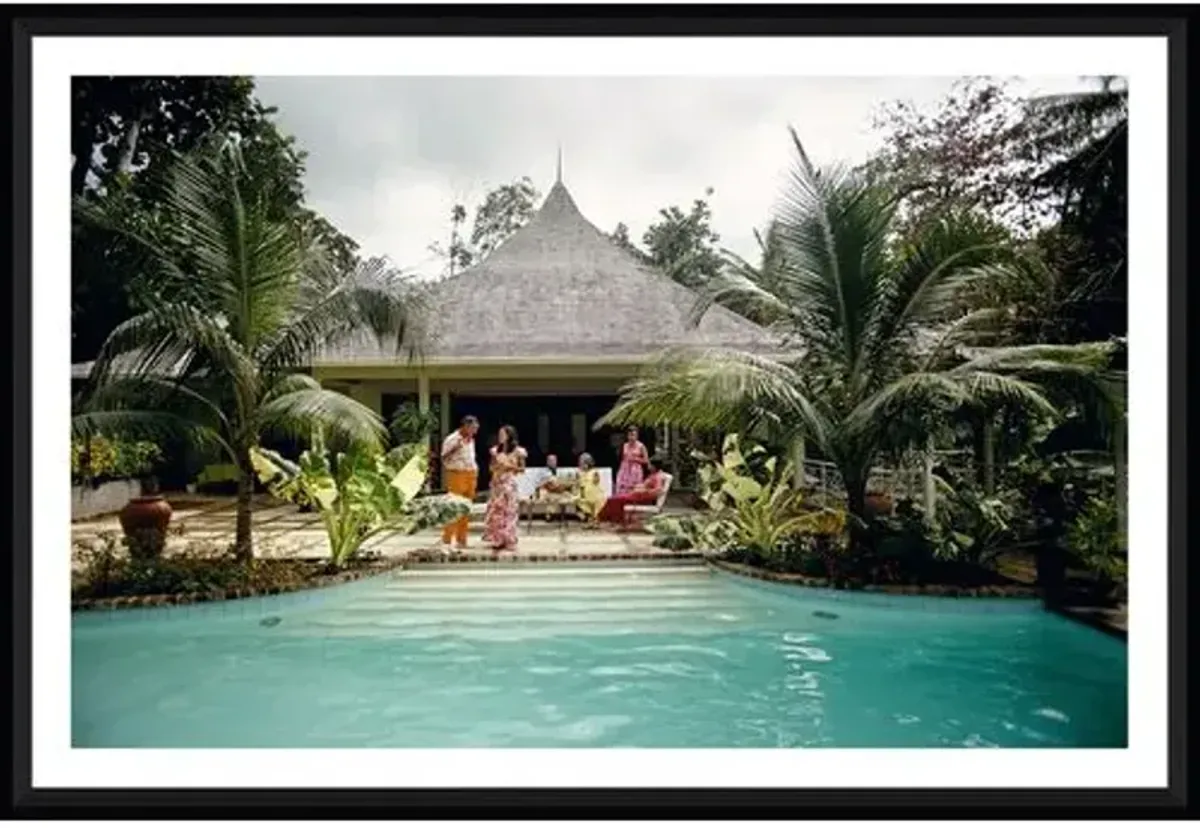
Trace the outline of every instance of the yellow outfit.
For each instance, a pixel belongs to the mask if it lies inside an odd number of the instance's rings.
[[[602,488],[599,472],[594,469],[579,472],[578,481],[578,493],[575,499],[576,506],[580,514],[590,521],[595,521],[607,499]]]

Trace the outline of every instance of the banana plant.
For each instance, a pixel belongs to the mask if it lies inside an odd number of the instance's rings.
[[[740,435],[730,434],[724,438],[720,457],[715,459],[696,454],[701,463],[697,472],[701,497],[711,510],[719,510],[744,501],[757,499],[762,496],[764,489],[774,484],[779,478],[776,473],[776,460],[761,446],[752,444],[743,449]]]
[[[666,518],[652,524],[658,545],[685,548],[684,544],[721,550],[738,548],[769,556],[775,552],[786,538],[799,534],[839,534],[845,529],[845,511],[807,507],[801,494],[791,487],[791,463],[781,464],[760,445],[743,443],[738,434],[731,434],[724,439],[720,458],[707,458],[697,470],[701,497],[709,507],[709,512],[688,523],[669,523]]]
[[[332,567],[340,568],[353,559],[370,539],[384,533],[399,532],[408,534],[447,523],[470,512],[470,501],[455,495],[419,496],[428,470],[428,454],[420,444],[405,444],[385,454],[359,445],[333,455],[318,437],[295,463],[270,450],[257,448],[250,455],[257,476],[274,496],[294,503],[311,505],[320,514],[329,542]]]

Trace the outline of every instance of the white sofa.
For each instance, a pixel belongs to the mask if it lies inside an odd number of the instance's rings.
[[[532,498],[541,482],[547,479],[548,468],[544,467],[528,467],[517,479],[518,497],[522,505],[522,512],[531,516],[537,504]],[[612,497],[614,486],[613,470],[608,467],[597,467],[600,477],[601,488],[606,498]],[[560,477],[566,478],[578,475],[578,467],[559,467],[558,473]],[[472,514],[481,515],[486,512],[486,503],[477,503],[472,506]]]
[[[517,482],[519,499],[523,501],[532,498],[538,486],[549,477],[547,467],[528,467],[518,478]],[[612,469],[607,467],[596,468],[600,475],[601,487],[606,497],[611,497],[613,492],[613,476]],[[578,467],[559,467],[558,476],[567,479],[577,476],[579,472]]]

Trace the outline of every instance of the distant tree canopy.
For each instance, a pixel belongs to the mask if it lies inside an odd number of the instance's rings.
[[[427,247],[435,256],[444,261],[442,276],[452,276],[491,254],[506,240],[532,218],[543,196],[528,177],[523,177],[490,190],[475,210],[470,237],[463,236],[468,214],[465,204],[457,203],[452,206],[450,216],[450,236],[447,246],[435,241]]]
[[[628,226],[622,221],[608,237],[644,264],[657,268],[677,281],[690,287],[699,287],[713,277],[721,266],[721,256],[716,246],[721,238],[711,226],[712,214],[709,199],[715,191],[709,186],[701,199],[695,199],[687,211],[675,205],[659,209],[657,220],[649,225],[642,237],[640,247],[631,240]]]
[[[933,111],[923,112],[905,103],[890,104],[882,109],[876,125],[885,140],[881,151],[864,166],[864,171],[888,182],[902,193],[903,232],[914,232],[923,223],[953,210],[975,211],[1010,228],[1018,239],[1026,240],[1053,277],[1052,289],[1043,282],[1030,282],[1036,293],[1024,298],[1026,304],[1039,307],[1043,326],[1059,341],[1081,342],[1125,336],[1127,307],[1127,87],[1117,78],[1097,78],[1091,91],[1022,100],[1004,82],[985,78],[961,82]]]
[[[176,235],[161,209],[173,159],[209,140],[237,140],[250,175],[245,179],[261,190],[247,199],[260,202],[272,217],[294,216],[296,230],[319,238],[339,265],[349,269],[357,260],[357,244],[304,204],[305,153],[297,147],[295,139],[280,132],[273,119],[276,110],[255,99],[253,79],[243,77],[77,77],[72,81],[72,197],[92,206],[102,206],[110,219],[110,226],[74,221],[72,232],[72,360],[89,361],[115,326],[152,304],[162,287],[145,280],[144,247],[134,243],[128,234],[135,233],[169,245]]]

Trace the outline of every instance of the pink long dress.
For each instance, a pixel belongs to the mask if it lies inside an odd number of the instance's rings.
[[[489,485],[489,495],[485,516],[484,542],[493,547],[508,549],[515,547],[518,541],[517,533],[519,520],[519,502],[517,486],[517,472],[506,466],[502,468],[494,468]],[[493,463],[499,460],[506,462],[524,461],[525,450],[517,446],[512,455],[501,455],[494,446],[491,450]]]
[[[615,494],[622,495],[631,493],[633,489],[642,483],[644,476],[644,465],[648,460],[648,453],[644,444],[639,441],[630,442],[626,441],[621,447],[621,459],[615,483]]]

